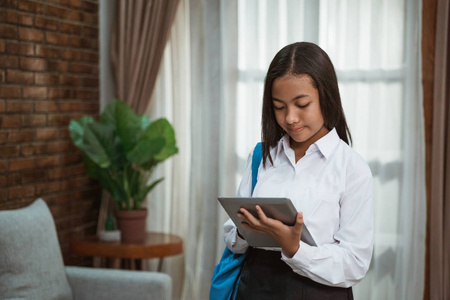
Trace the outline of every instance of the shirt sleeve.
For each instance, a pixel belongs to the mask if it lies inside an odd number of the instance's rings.
[[[289,258],[282,254],[282,260],[292,268],[294,272],[320,283],[327,285],[341,287],[350,287],[360,281],[365,275],[369,267],[372,256],[373,248],[373,179],[370,170],[365,162],[356,166],[350,166],[347,170],[346,190],[340,201],[340,215],[339,230],[334,234],[335,243],[319,245],[315,248],[301,241],[299,249],[293,257]]]
[[[226,244],[230,251],[237,253],[245,253],[248,247],[248,243],[237,234],[237,229],[235,225],[231,219],[228,219],[225,223],[223,227],[224,235],[224,239]],[[251,197],[252,191],[252,158],[253,150],[248,156],[246,168],[242,179],[237,192],[237,197]]]

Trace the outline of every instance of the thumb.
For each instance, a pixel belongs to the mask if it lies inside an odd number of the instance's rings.
[[[302,212],[298,212],[297,214],[295,226],[298,227],[302,227],[303,225],[303,214]]]

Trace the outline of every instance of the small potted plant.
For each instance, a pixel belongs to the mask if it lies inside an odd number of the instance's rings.
[[[178,152],[174,130],[170,123],[164,118],[152,121],[145,115],[138,116],[125,102],[115,99],[105,109],[97,122],[91,116],[84,116],[76,120],[72,120],[69,125],[70,136],[74,144],[83,154],[86,167],[89,175],[98,181],[104,189],[108,191],[114,203],[116,217],[121,234],[122,241],[129,242],[142,240],[145,233],[145,222],[147,211],[142,205],[147,195],[163,178],[149,182],[151,175],[157,165]],[[132,228],[127,230],[126,220],[130,221]],[[140,225],[135,228],[138,219]]]

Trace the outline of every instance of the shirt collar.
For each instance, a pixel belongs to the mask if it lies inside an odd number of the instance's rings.
[[[328,159],[338,144],[340,139],[335,128],[334,127],[331,131],[317,141],[316,140],[315,144],[326,159]]]
[[[325,158],[328,159],[338,144],[340,139],[335,128],[333,128],[330,132],[318,140],[307,149],[306,153],[310,153],[320,151]],[[279,140],[278,144],[277,155],[278,155],[283,151],[290,149],[289,135],[286,134]]]

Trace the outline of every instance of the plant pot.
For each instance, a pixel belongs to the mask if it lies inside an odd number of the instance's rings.
[[[121,211],[116,211],[115,214],[119,230],[121,231],[121,241],[127,243],[138,242],[142,242],[145,236],[147,208],[139,210]]]

